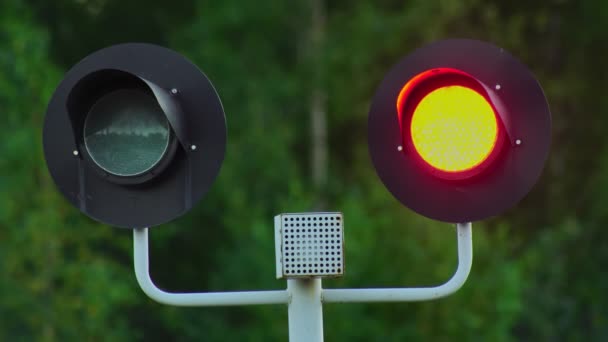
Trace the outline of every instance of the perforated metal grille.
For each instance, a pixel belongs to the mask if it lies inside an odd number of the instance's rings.
[[[296,214],[281,214],[275,218],[275,229],[277,229],[277,245],[280,249],[280,253],[277,253],[277,277],[281,278],[318,276],[329,277],[341,276],[344,272],[343,235],[343,217],[341,213],[300,213]]]

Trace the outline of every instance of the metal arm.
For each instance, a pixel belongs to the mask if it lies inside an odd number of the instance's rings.
[[[322,302],[389,302],[418,301],[431,300],[447,296],[458,290],[465,282],[471,269],[473,256],[471,223],[457,224],[458,254],[458,266],[456,271],[452,278],[445,283],[436,287],[416,288],[390,288],[368,289],[326,289],[322,290]]]
[[[148,234],[148,228],[133,229],[134,247],[134,266],[137,280],[141,288],[149,297],[158,302],[169,305],[180,306],[221,306],[244,305],[273,304],[287,304],[289,300],[288,290],[260,291],[234,292],[187,293],[172,293],[161,290],[154,284],[150,276],[149,271]]]

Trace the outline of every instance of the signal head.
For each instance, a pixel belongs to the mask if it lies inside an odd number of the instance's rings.
[[[206,193],[219,171],[225,153],[226,127],[224,112],[219,98],[211,83],[199,69],[184,57],[168,49],[153,45],[136,43],[116,45],[96,52],[82,60],[69,71],[56,90],[48,106],[43,132],[44,154],[52,177],[65,197],[83,212],[94,219],[111,225],[128,228],[148,227],[167,222],[187,212]]]
[[[541,87],[524,65],[503,50],[487,43],[471,40],[457,39],[440,41],[419,49],[399,62],[385,77],[376,93],[369,114],[368,138],[371,157],[378,174],[391,193],[406,206],[427,217],[447,222],[464,222],[483,219],[495,215],[516,204],[531,188],[539,176],[548,154],[551,122],[549,109]]]

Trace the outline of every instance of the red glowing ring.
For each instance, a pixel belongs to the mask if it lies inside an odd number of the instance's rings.
[[[490,167],[504,149],[506,137],[505,130],[498,110],[487,94],[482,84],[470,75],[459,70],[447,68],[437,68],[422,72],[411,79],[403,86],[397,100],[397,109],[404,148],[402,152],[412,156],[416,163],[425,170],[438,178],[457,181],[467,179],[481,175]],[[496,123],[496,139],[490,153],[480,163],[469,169],[454,171],[446,171],[431,165],[420,153],[416,148],[412,139],[411,125],[414,112],[423,99],[432,92],[438,89],[451,86],[460,86],[472,90],[484,98],[492,109]]]

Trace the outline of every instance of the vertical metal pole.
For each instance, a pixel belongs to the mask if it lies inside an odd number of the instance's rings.
[[[322,289],[320,278],[310,278],[308,279],[288,279],[288,291],[291,296],[288,309],[289,325],[289,342],[323,342],[323,320],[321,296]]]

